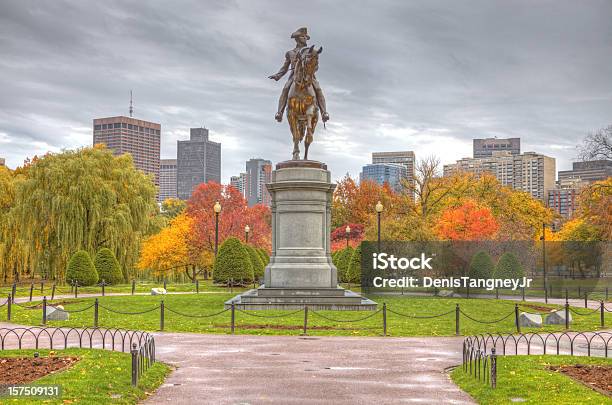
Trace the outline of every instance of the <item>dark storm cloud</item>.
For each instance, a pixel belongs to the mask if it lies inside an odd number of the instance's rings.
[[[282,83],[266,79],[282,65],[284,52],[294,46],[288,35],[299,26],[308,25],[312,44],[323,46],[318,77],[325,92],[332,120],[317,132],[312,156],[329,164],[336,178],[348,171],[355,176],[374,150],[415,150],[418,156],[437,154],[446,162],[471,155],[471,138],[487,136],[521,136],[524,150],[534,150],[557,158],[557,168],[567,168],[584,133],[612,122],[612,3],[608,1],[395,1],[311,1],[302,3],[281,1],[146,1],[1,2],[0,9],[0,154],[14,167],[33,154],[91,144],[91,119],[127,113],[129,90],[134,89],[136,117],[162,123],[162,158],[176,154],[176,139],[186,139],[190,127],[206,125],[214,140],[222,141],[223,179],[244,170],[244,161],[254,156],[279,161],[288,158],[290,149],[287,123],[277,124],[273,118]]]

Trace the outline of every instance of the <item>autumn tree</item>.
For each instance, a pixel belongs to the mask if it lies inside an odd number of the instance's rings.
[[[349,225],[350,231],[348,235],[349,246],[356,247],[363,241],[365,233],[365,228],[363,224],[352,223],[343,225],[337,228],[332,231],[330,236],[331,242],[331,250],[334,252],[338,250],[342,249],[346,247],[347,236],[346,231],[346,227]]]
[[[129,154],[115,157],[111,151],[102,146],[48,154],[29,163],[24,178],[16,184],[14,204],[9,213],[10,219],[19,232],[19,239],[24,244],[18,249],[18,255],[42,276],[64,280],[66,264],[72,252],[83,249],[92,255],[102,246],[111,249],[126,272],[131,269],[138,258],[139,242],[142,236],[151,233],[156,227],[157,206],[155,199],[156,190],[151,177],[136,169]]]
[[[145,271],[149,270],[158,275],[170,275],[179,272],[184,272],[189,278],[194,279],[196,275],[202,271],[212,269],[213,261],[213,256],[200,251],[200,255],[190,252],[191,247],[188,243],[190,236],[193,231],[194,220],[185,213],[182,213],[170,221],[169,225],[158,233],[149,237],[143,242],[140,257],[138,264],[139,269]]]
[[[593,183],[582,191],[579,200],[579,216],[584,220],[586,224],[592,225],[602,240],[612,240],[612,176],[604,180]]]
[[[485,207],[479,206],[472,200],[468,200],[459,206],[446,209],[442,214],[436,225],[436,229],[438,236],[442,239],[470,241],[468,240],[480,240],[493,238],[498,231],[499,227],[489,208]]]
[[[196,189],[187,203],[186,214],[193,219],[193,231],[188,238],[188,242],[191,247],[191,254],[200,255],[202,251],[214,252],[215,240],[215,215],[213,207],[217,200],[221,205],[222,209],[219,215],[219,244],[229,237],[234,237],[244,240],[244,225],[250,225],[249,243],[256,247],[261,247],[269,251],[271,247],[271,213],[269,208],[261,204],[249,207],[241,193],[231,186],[221,185],[214,182],[200,184]]]
[[[171,219],[176,217],[184,211],[186,207],[186,202],[177,198],[169,198],[162,202],[161,212],[163,216]]]

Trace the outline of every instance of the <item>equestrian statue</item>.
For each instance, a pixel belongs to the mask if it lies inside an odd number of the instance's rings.
[[[305,26],[295,31],[291,36],[296,42],[295,48],[285,53],[285,61],[279,72],[268,78],[278,81],[290,70],[290,74],[281,94],[275,119],[281,123],[285,108],[287,108],[287,118],[293,138],[294,145],[292,159],[300,160],[299,142],[304,141],[304,160],[308,160],[308,149],[313,140],[314,133],[318,120],[320,111],[322,120],[324,124],[329,118],[323,93],[316,78],[315,74],[318,69],[318,60],[323,48],[315,49],[314,46],[308,47],[306,41],[310,39]]]

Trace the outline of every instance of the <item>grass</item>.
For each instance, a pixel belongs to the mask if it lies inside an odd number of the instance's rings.
[[[52,404],[76,403],[81,404],[133,404],[144,398],[161,384],[170,370],[169,366],[162,363],[156,363],[143,374],[137,387],[131,387],[131,357],[128,353],[114,352],[105,350],[87,349],[67,349],[54,352],[56,356],[70,355],[80,357],[79,361],[70,368],[61,372],[50,374],[29,384],[34,385],[59,385],[63,388],[61,398],[47,398],[41,402]],[[6,350],[0,352],[0,357],[32,357],[35,350]],[[2,398],[2,403],[19,404],[29,404],[36,401],[30,398],[12,399]],[[42,357],[48,357],[50,350],[37,350]]]
[[[480,404],[511,404],[513,399],[520,398],[524,399],[524,404],[580,404],[589,405],[612,404],[612,398],[607,397],[583,385],[560,373],[547,369],[552,365],[591,364],[612,366],[612,359],[580,357],[543,355],[545,356],[499,356],[497,363],[497,388],[493,389],[462,370],[460,366],[451,373],[452,380],[460,387],[468,393]]]
[[[40,280],[34,282],[34,288],[32,292],[32,297],[40,297],[44,296],[51,297],[53,283],[48,281],[42,284],[42,289]],[[211,280],[199,280],[199,291],[209,293],[222,293],[230,291],[227,287],[214,285]],[[196,292],[196,288],[195,283],[175,283],[167,282],[167,292]],[[147,281],[138,281],[136,284],[135,293],[149,294],[152,288],[163,287],[163,282]],[[110,285],[105,287],[105,293],[116,293],[131,294],[131,284],[122,284],[120,285]],[[28,281],[17,285],[16,293],[16,297],[29,297],[31,285]],[[100,286],[90,286],[88,287],[78,287],[78,294],[101,294],[102,290]],[[58,285],[56,287],[55,296],[75,294],[69,285]],[[8,285],[0,287],[0,301],[11,293],[11,286]],[[243,291],[246,289],[234,287],[233,291]]]
[[[514,301],[487,299],[474,299],[398,296],[387,296],[372,297],[379,303],[379,309],[385,301],[388,309],[387,320],[389,336],[451,336],[455,334],[455,304],[460,304],[461,310],[477,320],[492,321],[509,315],[505,320],[491,324],[480,323],[460,315],[460,332],[464,335],[483,333],[512,333],[516,331],[514,323]],[[230,310],[207,318],[192,318],[173,313],[173,311],[191,315],[204,315],[223,311],[223,303],[236,294],[211,294],[167,295],[163,298],[165,305],[165,332],[230,333]],[[109,296],[100,298],[99,326],[154,331],[160,330],[160,311],[158,307],[162,298],[158,296]],[[378,313],[365,320],[357,322],[340,322],[344,320],[353,320],[369,316],[370,312],[309,311],[308,324],[308,334],[318,335],[373,336],[382,335],[382,313]],[[304,318],[303,310],[293,314],[289,311],[236,311],[236,333],[266,335],[298,335],[302,333]],[[69,321],[50,321],[49,326],[93,327],[94,310],[91,308],[82,312],[71,313]],[[43,312],[40,308],[29,310],[13,305],[12,322],[40,326]],[[586,316],[573,315],[574,321],[571,325],[572,330],[597,330],[600,325],[599,311]],[[78,310],[91,306],[93,298],[80,298],[75,300],[64,300],[66,310]],[[522,332],[535,331],[563,331],[563,325],[551,325],[540,328],[523,328]],[[444,316],[428,319],[413,319],[393,313],[424,316],[451,312]],[[107,308],[123,312],[139,312],[153,309],[152,311],[137,315],[127,315],[110,312]],[[612,312],[606,312],[606,325],[612,325]],[[0,309],[0,319],[6,319],[6,306]],[[320,315],[340,320],[334,321],[324,319]],[[524,307],[519,302],[521,308],[534,312],[533,308]],[[553,309],[560,306],[539,304]],[[581,313],[587,313],[585,309],[575,308]]]

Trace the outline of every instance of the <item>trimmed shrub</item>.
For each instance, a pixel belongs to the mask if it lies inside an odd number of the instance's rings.
[[[243,245],[248,252],[249,256],[253,269],[254,280],[258,280],[264,276],[265,265],[261,258],[260,254],[253,246],[249,245]]]
[[[480,251],[473,256],[470,264],[469,271],[469,277],[479,279],[489,279],[492,277],[494,270],[494,265],[491,258],[488,253],[484,251]]]
[[[354,250],[350,245],[349,247],[337,252],[334,263],[337,267],[339,280],[342,282],[349,282],[345,280],[345,279],[350,261]]]
[[[361,243],[353,252],[349,261],[346,272],[343,278],[344,282],[351,283],[359,283],[361,278],[361,258],[362,254]]]
[[[516,256],[509,252],[505,252],[500,258],[495,269],[494,278],[499,279],[519,279],[524,277],[525,273],[523,268]]]
[[[111,250],[107,248],[101,248],[97,253],[94,260],[94,265],[98,274],[98,277],[101,282],[103,279],[106,284],[119,284],[124,281],[120,265]]]
[[[218,254],[215,260],[213,270],[213,279],[215,283],[224,284],[228,284],[232,279],[235,284],[249,284],[253,282],[254,274],[253,268],[249,254],[240,241],[234,237],[230,237],[223,242],[219,249]]]
[[[81,250],[75,253],[71,258],[68,264],[66,272],[66,281],[70,283],[77,281],[80,286],[90,286],[96,284],[98,281],[98,274],[94,265],[88,252]]]
[[[260,259],[261,258],[264,265],[264,268],[269,263],[270,259],[265,249],[261,248],[256,248],[257,253],[260,255]]]

